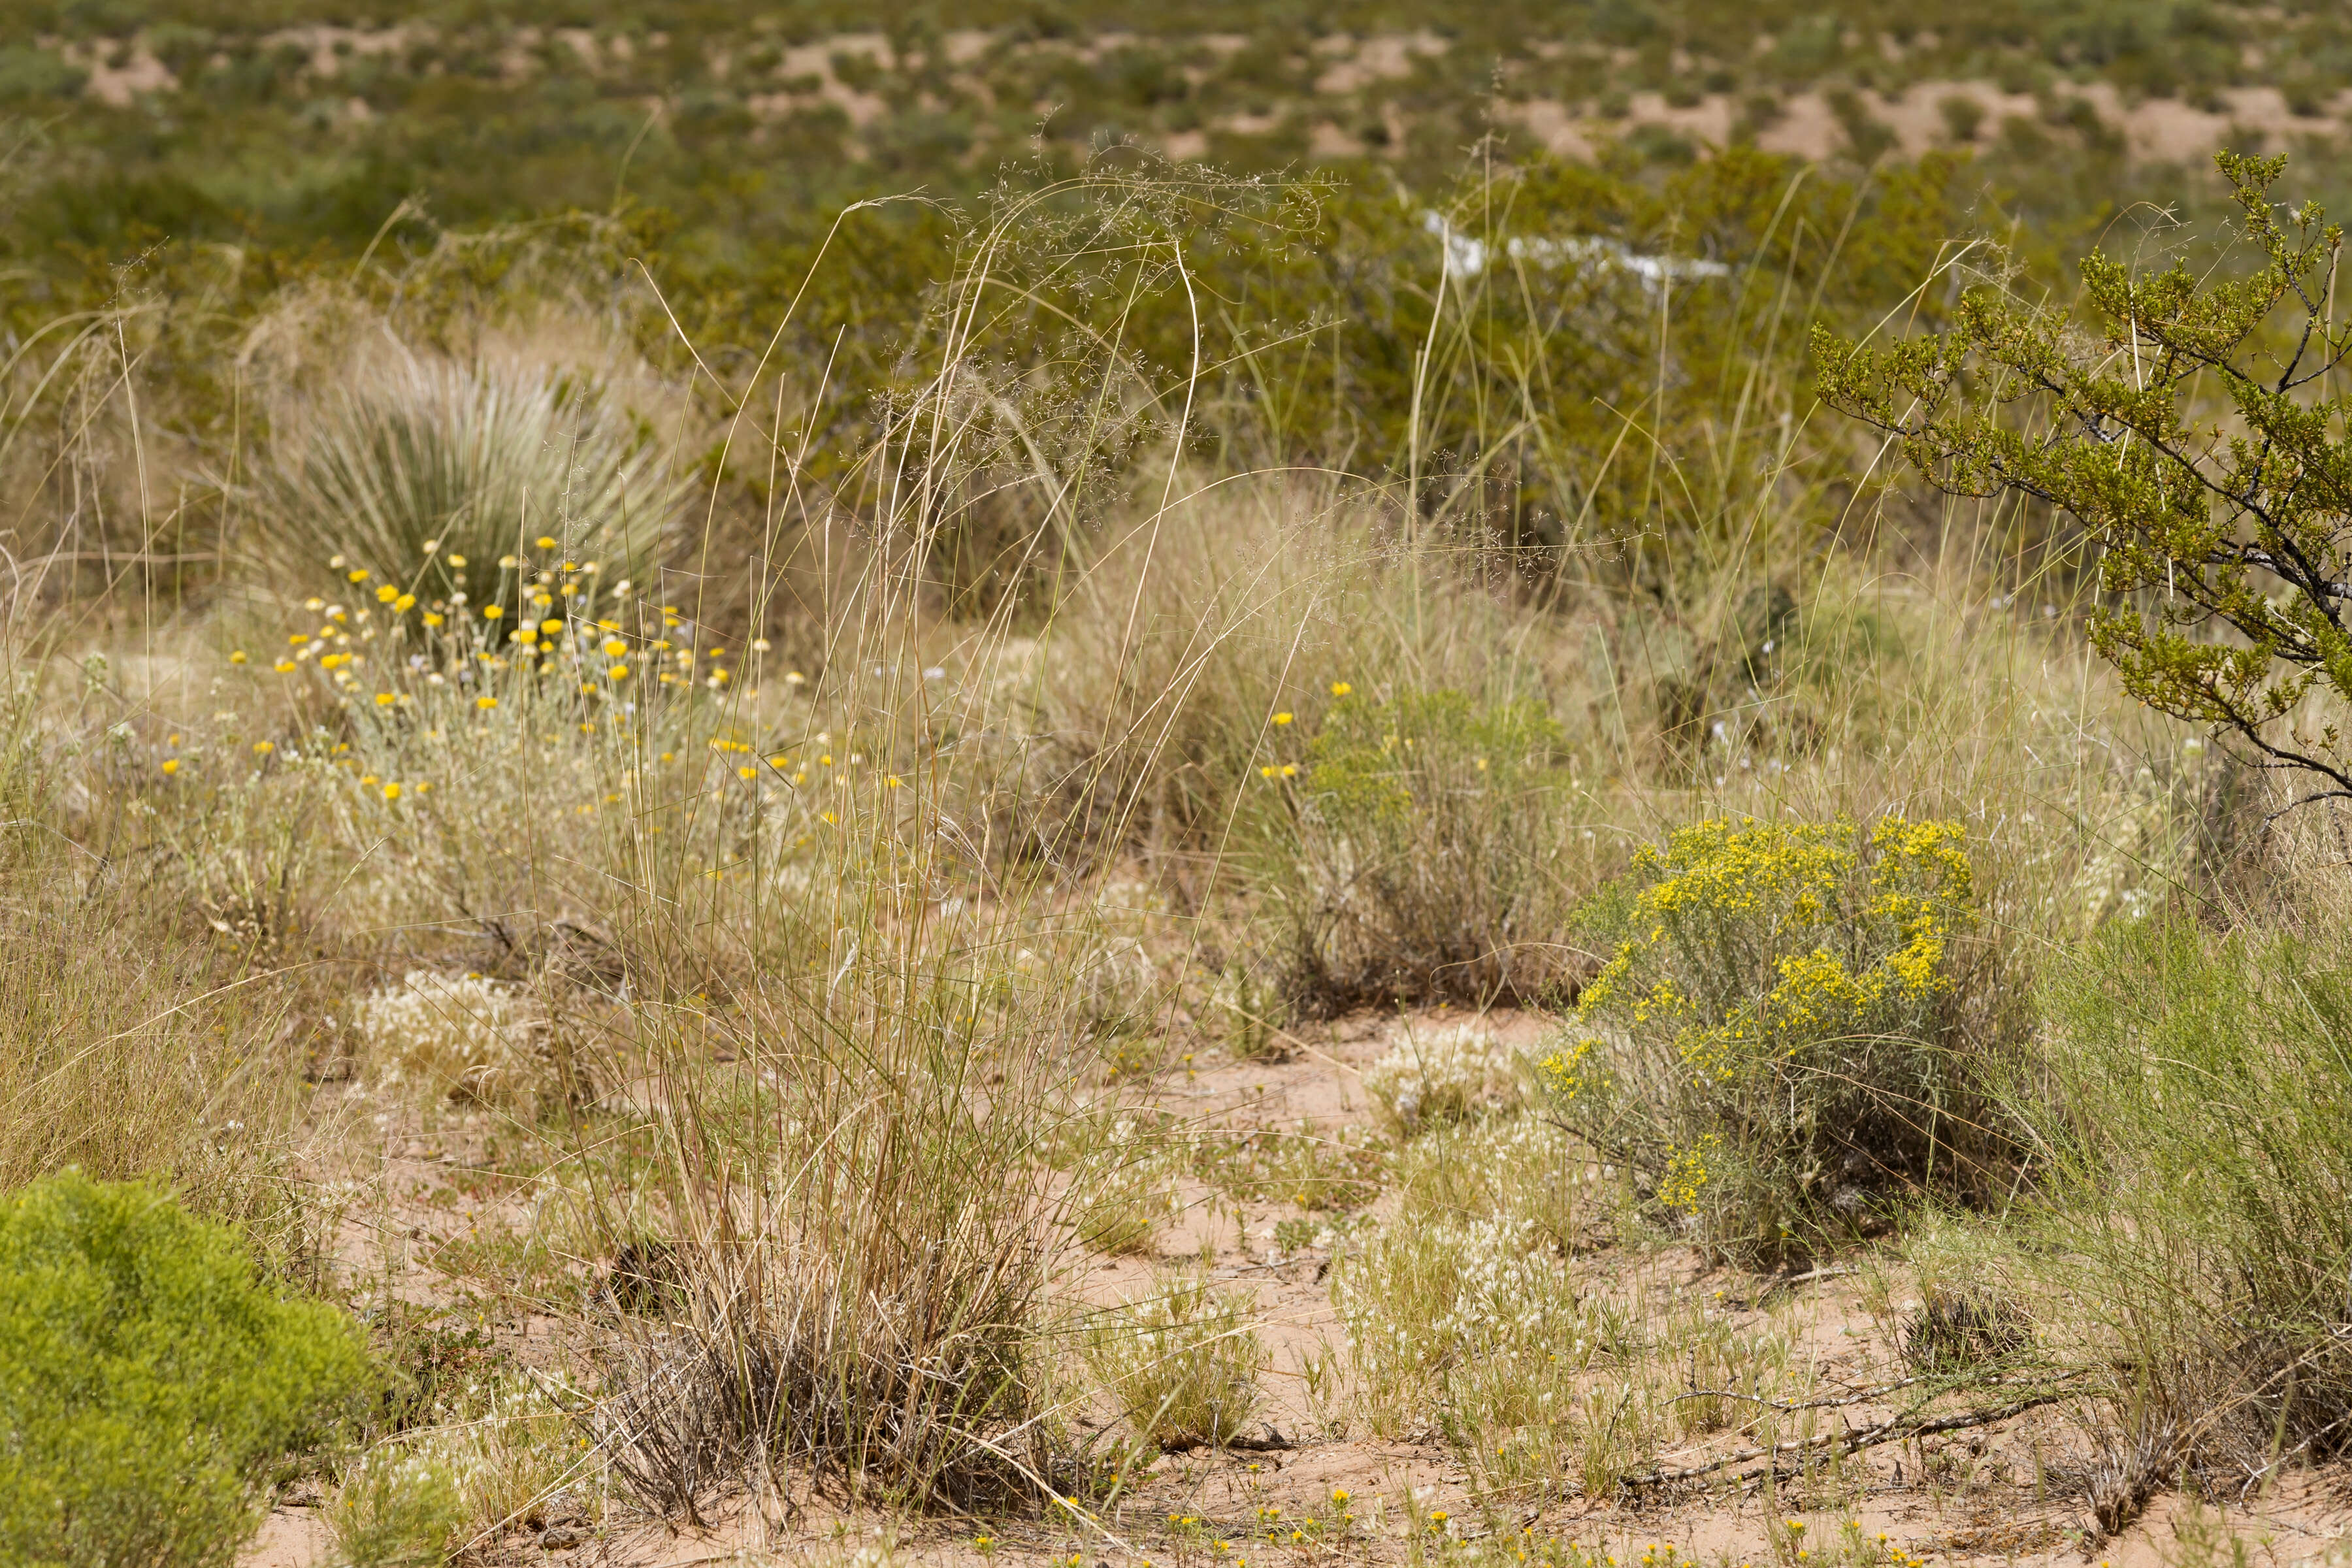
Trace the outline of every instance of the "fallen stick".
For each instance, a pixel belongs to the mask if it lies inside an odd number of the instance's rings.
[[[1769,1458],[1768,1465],[1733,1478],[1742,1483],[1779,1472],[1781,1460],[1819,1449],[1832,1449],[1843,1455],[1885,1443],[1993,1424],[2068,1396],[2069,1390],[2045,1392],[2002,1406],[1924,1420],[1897,1415],[1873,1426],[1743,1450],[1702,1465],[1624,1478],[1620,1484],[1633,1491],[1681,1484],[1759,1458]]]

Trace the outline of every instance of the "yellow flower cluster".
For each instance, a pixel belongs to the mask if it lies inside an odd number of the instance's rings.
[[[1664,1206],[1692,1215],[1697,1214],[1702,1192],[1711,1179],[1709,1158],[1720,1156],[1722,1139],[1709,1132],[1687,1147],[1674,1151],[1669,1158],[1657,1189],[1658,1201]]]
[[[1601,1086],[1605,1067],[1600,1058],[1604,1048],[1602,1040],[1587,1037],[1564,1052],[1555,1051],[1539,1061],[1537,1070],[1549,1088],[1562,1100],[1573,1100],[1580,1094],[1590,1094]]]
[[[1914,1008],[1950,984],[1944,973],[1947,938],[1954,923],[1965,918],[1973,885],[1960,824],[1889,816],[1876,823],[1864,846],[1853,822],[1780,824],[1715,819],[1695,825],[1637,854],[1633,875],[1645,883],[1633,900],[1627,922],[1635,929],[1579,997],[1580,1021],[1617,1013],[1636,1030],[1672,1028],[1675,1051],[1696,1082],[1730,1083],[1760,1066],[1795,1057],[1815,1043],[1892,1026],[1896,1010]],[[1553,1077],[1558,1087],[1581,1070],[1565,1062]]]

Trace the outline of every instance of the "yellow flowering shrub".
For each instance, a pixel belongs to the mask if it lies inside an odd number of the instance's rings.
[[[1638,852],[1627,874],[1588,906],[1582,923],[1607,942],[1610,958],[1582,991],[1568,1033],[1539,1062],[1539,1083],[1566,1120],[1647,1183],[1657,1204],[1722,1251],[1770,1258],[1880,1222],[1889,1198],[1935,1180],[1978,1134],[1953,1050],[1954,941],[1972,927],[1973,876],[1960,824],[1888,816],[1865,830],[1844,817],[1828,823],[1704,820]]]

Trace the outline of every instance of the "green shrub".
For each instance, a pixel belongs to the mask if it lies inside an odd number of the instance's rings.
[[[2082,1355],[2126,1371],[2116,1398],[2173,1426],[2191,1447],[2179,1458],[2228,1463],[2298,1448],[2323,1458],[2352,1441],[2352,1311],[2344,1285],[2352,1266],[2352,951],[2339,935],[2315,942],[2284,931],[2211,937],[2184,921],[2114,922],[2076,956],[2049,968],[2041,988],[2050,1032],[2009,1093],[2048,1173],[2034,1208],[2042,1258],[2060,1276],[2032,1294],[2074,1321],[2044,1325]]]
[[[1457,690],[1403,690],[1390,698],[1360,696],[1342,681],[1319,727],[1293,755],[1260,767],[1263,830],[1286,965],[1286,990],[1318,1012],[1407,998],[1450,996],[1481,1003],[1540,994],[1562,980],[1567,953],[1551,939],[1569,910],[1561,806],[1567,785],[1561,728],[1537,700],[1518,696],[1476,700]]]
[[[1628,874],[1592,902],[1582,921],[1615,951],[1579,999],[1574,1038],[1543,1060],[1540,1075],[1564,1120],[1651,1185],[1657,1205],[1684,1215],[1708,1247],[1735,1257],[1769,1261],[1883,1219],[1886,1199],[1969,1169],[1985,1155],[1987,1123],[1956,1037],[1954,938],[1970,924],[1971,872],[1959,824],[1887,816],[1865,835],[1854,823],[1701,822],[1638,854]]]
[[[369,1372],[361,1335],[346,1316],[321,1303],[281,1300],[262,1287],[234,1231],[191,1216],[167,1197],[143,1185],[98,1184],[70,1171],[27,1186],[0,1210],[0,1559],[16,1564],[226,1564],[255,1526],[273,1464],[312,1441],[363,1390]]]

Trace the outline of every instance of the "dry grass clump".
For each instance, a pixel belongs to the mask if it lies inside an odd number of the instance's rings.
[[[2352,1445],[2352,1381],[2341,1280],[2352,1259],[2343,1194],[2352,1188],[2352,1067],[2343,1045],[2352,1035],[2352,970],[2337,927],[2207,932],[2173,917],[2113,925],[2044,973],[2048,1032],[2011,1099],[2049,1165],[2027,1231],[2044,1244],[2028,1256],[2042,1330],[2063,1355],[2116,1368],[2115,1401],[2175,1433],[2181,1463],[2231,1478],[2264,1474],[2285,1455],[2332,1456]]]
[[[1166,1452],[1221,1445],[1245,1432],[1263,1398],[1257,1381],[1269,1358],[1250,1323],[1255,1301],[1248,1293],[1216,1289],[1197,1272],[1174,1272],[1162,1276],[1151,1292],[1102,1314],[1087,1328],[1081,1349],[1089,1371],[1110,1395],[1138,1438]]]
[[[761,973],[740,983],[725,1007],[688,999],[641,1010],[626,1051],[640,1063],[656,1171],[652,1188],[595,1185],[614,1246],[638,1232],[630,1212],[649,1200],[667,1221],[666,1292],[616,1324],[600,1355],[605,1373],[594,1426],[621,1483],[642,1502],[673,1517],[699,1518],[715,1489],[804,1474],[819,1484],[913,1506],[998,1507],[1034,1494],[1057,1465],[1039,1354],[1045,1286],[1068,1221],[1053,1164],[1073,1071],[1088,1059],[1066,1030],[1076,1009],[1066,989],[995,990],[987,984],[1005,941],[1045,942],[1038,931],[982,927],[978,949],[921,943],[871,902],[851,911],[828,969]]]

